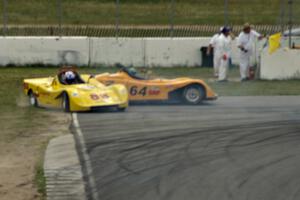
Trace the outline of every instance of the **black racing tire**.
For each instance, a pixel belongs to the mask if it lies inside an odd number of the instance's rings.
[[[184,103],[191,105],[195,105],[199,104],[204,100],[206,95],[205,90],[203,87],[204,86],[193,84],[195,85],[191,85],[187,86],[184,88],[182,96]]]
[[[62,109],[66,112],[70,112],[70,108],[69,97],[67,93],[65,91],[62,95]]]
[[[128,107],[121,107],[123,108],[117,107],[117,111],[120,112],[125,112],[127,108]]]
[[[29,99],[29,103],[31,106],[38,107],[38,101],[36,96],[31,90],[28,95]]]

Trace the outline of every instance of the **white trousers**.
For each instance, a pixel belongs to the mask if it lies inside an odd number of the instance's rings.
[[[214,54],[213,63],[214,67],[213,65],[214,69],[214,75],[219,75],[219,70],[221,63],[221,59],[219,57],[221,56],[215,55]]]
[[[240,52],[240,75],[241,79],[244,79],[248,77],[249,75],[250,60],[250,56],[252,56],[248,53],[246,53]]]
[[[221,81],[227,80],[227,76],[229,64],[229,59],[224,60],[223,58],[222,60],[222,56],[219,60],[220,64],[219,71],[219,75],[218,80]]]

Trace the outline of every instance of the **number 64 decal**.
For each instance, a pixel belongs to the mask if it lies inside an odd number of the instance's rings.
[[[130,95],[135,96],[135,95],[139,95],[146,96],[147,92],[147,87],[144,87],[141,89],[139,91],[137,86],[132,86],[130,89]]]

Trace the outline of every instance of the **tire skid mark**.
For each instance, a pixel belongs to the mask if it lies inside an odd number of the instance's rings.
[[[292,110],[288,107],[245,107],[227,106],[217,109],[213,107],[201,106],[195,108],[187,107],[175,107],[167,108],[159,106],[152,107],[133,107],[126,116],[122,114],[94,115],[91,121],[83,119],[87,123],[81,126],[86,132],[86,140],[89,152],[92,156],[93,167],[97,172],[97,188],[101,199],[115,199],[146,200],[150,199],[179,200],[183,199],[196,200],[213,200],[217,199],[228,200],[243,200],[248,199],[253,200],[273,198],[271,200],[282,200],[275,197],[271,192],[274,187],[275,192],[286,194],[286,199],[297,200],[300,194],[298,185],[286,188],[290,181],[300,184],[296,176],[286,179],[290,174],[282,168],[296,163],[294,167],[290,168],[294,173],[299,159],[297,152],[300,148],[297,144],[300,138],[299,132],[300,112],[296,109]],[[209,112],[206,117],[201,112]],[[115,120],[120,120],[116,126]],[[281,186],[284,190],[276,189]],[[269,176],[274,173],[275,177]]]
[[[263,170],[265,170],[269,167],[273,167],[272,166],[287,160],[295,156],[285,156],[285,157],[277,159],[256,167],[252,169],[246,170],[245,171],[247,175],[245,175],[245,178],[238,184],[238,188],[245,186],[245,185],[254,175],[259,173]]]

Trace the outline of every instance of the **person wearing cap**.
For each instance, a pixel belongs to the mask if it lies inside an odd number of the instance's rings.
[[[244,81],[249,80],[249,73],[250,63],[250,59],[253,53],[253,47],[256,39],[260,39],[259,40],[263,38],[263,36],[254,30],[252,30],[252,28],[250,24],[249,23],[245,23],[243,29],[243,30],[239,35],[237,41],[237,45],[239,49],[239,59],[240,73],[241,81]]]
[[[221,34],[223,29],[223,27],[220,27],[220,29],[218,33],[214,34],[209,43],[209,45],[207,51],[207,55],[210,55],[212,51],[213,48],[213,63],[214,71],[214,75],[217,79],[218,76],[220,63],[218,58],[219,56],[218,57],[219,52],[216,46],[216,43],[218,38]]]
[[[218,80],[219,82],[223,82],[227,81],[227,74],[229,65],[229,61],[231,54],[231,43],[232,39],[230,35],[231,29],[228,27],[223,27],[223,28],[220,35],[217,40],[216,44],[216,48],[217,48],[219,52],[217,56],[218,62],[220,62],[219,73]]]

